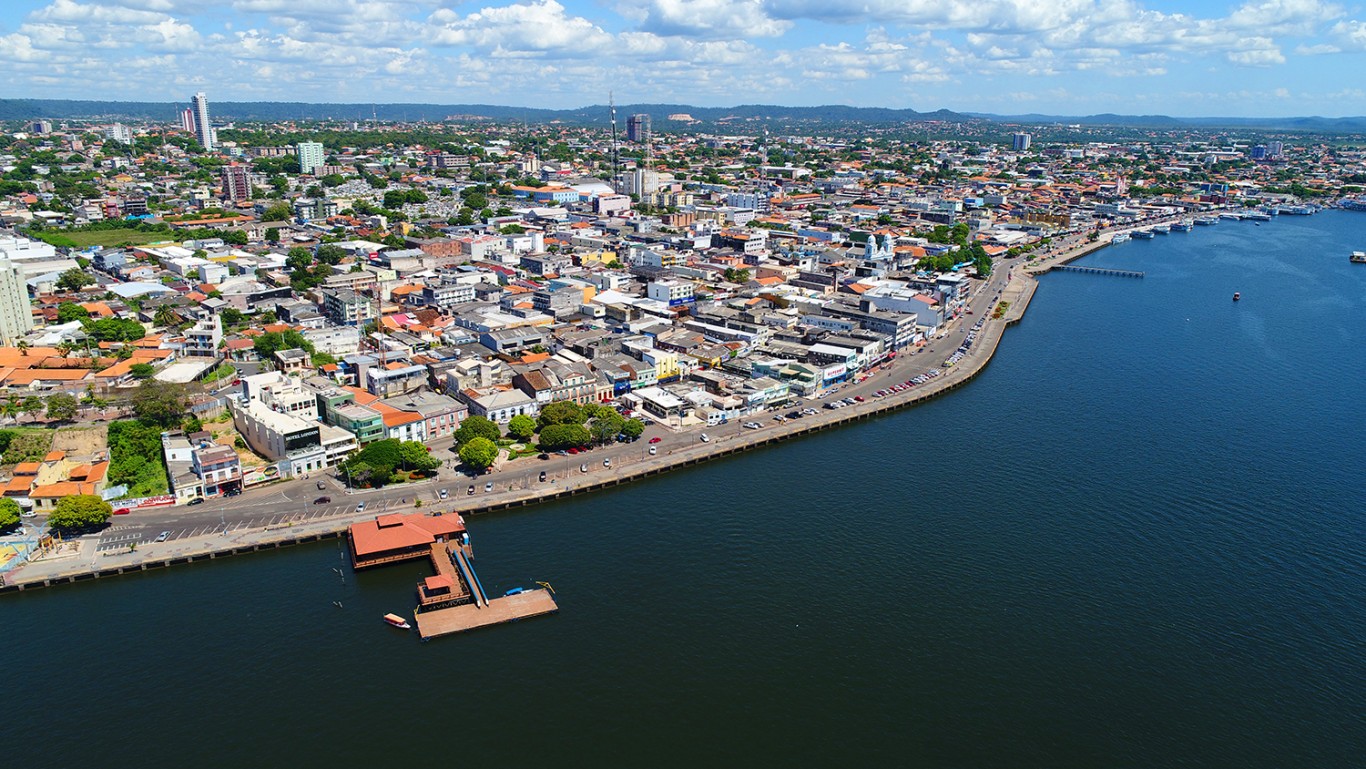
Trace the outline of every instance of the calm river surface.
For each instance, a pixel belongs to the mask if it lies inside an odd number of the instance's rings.
[[[1348,252],[1366,249],[1366,213],[1328,212],[1260,224],[1230,222],[1108,248],[1081,263],[1147,271],[1143,281],[1069,273],[1046,275],[1024,322],[1007,333],[996,359],[974,384],[923,407],[582,499],[470,520],[481,577],[490,593],[547,579],[559,593],[560,615],[426,643],[380,624],[385,611],[410,612],[421,562],[352,575],[336,542],[7,597],[0,604],[9,661],[0,741],[17,766],[503,766],[507,765],[1069,767],[1360,767],[1366,755],[1366,293],[1366,265],[1349,265]]]

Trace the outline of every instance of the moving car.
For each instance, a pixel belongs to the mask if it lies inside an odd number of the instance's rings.
[[[662,438],[657,436],[651,438],[648,442],[651,444],[656,444],[661,442]]]
[[[448,490],[444,488],[439,490],[439,498],[443,500],[448,499]]]
[[[319,490],[323,490],[325,487],[324,481],[320,480],[318,481],[317,481],[316,485]]]
[[[649,449],[649,454],[653,456],[657,454],[657,450],[655,446],[650,446]]]
[[[490,482],[486,482],[485,487],[484,489],[486,493],[489,492],[493,491],[493,484]]]
[[[588,472],[588,467],[586,463],[580,465],[580,467],[581,473],[585,473]]]
[[[699,435],[701,442],[710,442],[710,438],[707,434],[703,433]]]
[[[611,466],[611,460],[610,458],[606,458],[603,460],[603,464],[604,468],[610,468]]]

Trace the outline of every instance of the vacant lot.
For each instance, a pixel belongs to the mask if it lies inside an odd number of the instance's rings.
[[[107,449],[107,428],[104,424],[88,427],[64,427],[57,430],[52,440],[51,449],[64,451],[71,457],[88,457],[96,453]]]
[[[41,233],[37,236],[52,245],[58,246],[84,248],[90,246],[116,246],[124,244],[141,245],[153,242],[168,240],[168,233],[145,232],[134,229],[115,229],[111,230],[65,232],[58,231]]]

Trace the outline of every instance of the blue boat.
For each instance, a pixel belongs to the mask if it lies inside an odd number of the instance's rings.
[[[526,592],[525,588],[520,587],[516,587],[509,590],[505,592],[505,596],[512,596],[519,595]]]

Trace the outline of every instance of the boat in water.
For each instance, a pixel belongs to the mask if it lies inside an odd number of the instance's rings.
[[[1159,224],[1150,228],[1153,233],[1166,235],[1170,233],[1171,229],[1171,226],[1166,224]]]
[[[1272,220],[1272,216],[1270,214],[1263,211],[1253,211],[1242,214],[1242,218],[1256,222],[1267,222]]]
[[[411,625],[407,620],[400,616],[391,613],[384,615],[383,620],[390,625],[402,629],[410,629]]]
[[[1203,216],[1194,218],[1194,224],[1204,226],[1210,226],[1217,225],[1219,221],[1219,218],[1214,216]]]
[[[1299,215],[1311,215],[1317,212],[1318,208],[1312,205],[1297,205],[1295,206],[1282,206],[1278,208],[1280,214]]]
[[[1241,214],[1230,212],[1226,212],[1218,215],[1218,219],[1229,221],[1240,221],[1244,218]]]
[[[1136,230],[1132,233],[1132,237],[1138,239],[1153,239],[1156,235],[1150,230]]]
[[[1131,237],[1129,233],[1125,232],[1121,232],[1114,235],[1111,242],[1114,243],[1121,243],[1129,241]]]
[[[1341,201],[1340,206],[1346,210],[1359,211],[1366,211],[1366,198],[1361,198],[1353,199],[1349,198]]]
[[[1171,232],[1190,232],[1193,228],[1193,220],[1187,219],[1171,224]]]
[[[1233,301],[1235,301],[1236,302],[1240,300],[1240,294],[1239,292],[1235,292],[1233,296]]]
[[[1361,263],[1366,264],[1366,252],[1362,251],[1353,251],[1349,258],[1352,263]]]

